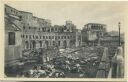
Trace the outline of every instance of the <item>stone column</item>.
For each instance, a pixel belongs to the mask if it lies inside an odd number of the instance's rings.
[[[69,45],[70,41],[71,40],[67,40],[67,46],[69,49],[70,45],[70,43]]]

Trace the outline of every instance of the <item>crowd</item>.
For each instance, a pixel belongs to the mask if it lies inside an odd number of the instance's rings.
[[[71,78],[75,77],[78,78],[76,77],[87,78],[85,77],[89,78],[96,77],[96,75],[100,61],[100,57],[101,57],[99,54],[103,54],[101,53],[101,49],[100,51],[99,49],[100,53],[98,51],[98,49],[96,53],[98,54],[98,55],[95,54],[91,52],[89,56],[88,54],[88,57],[83,56],[79,58],[79,57],[75,59],[71,57],[61,56],[56,57],[51,60],[44,63],[40,63],[39,65],[39,62],[38,62],[34,64],[35,63],[31,63],[29,66],[27,62],[26,65],[20,66],[20,70],[19,67],[12,70],[18,69],[15,74],[17,77],[21,77],[36,78],[44,78],[42,77],[47,78]],[[86,56],[87,52],[87,50],[85,54]],[[12,74],[14,73],[9,73]]]
[[[42,77],[51,78],[58,78],[73,77],[95,77],[95,75],[93,73],[96,73],[98,67],[99,61],[97,59],[93,59],[93,58],[89,60],[90,59],[76,59],[74,60],[69,58],[63,57],[59,57],[61,58],[55,58],[49,62],[41,64],[37,64],[33,65],[30,69],[26,70],[23,71],[17,74],[17,77],[22,77],[37,78],[44,78]],[[92,72],[92,75],[90,75],[91,73]]]

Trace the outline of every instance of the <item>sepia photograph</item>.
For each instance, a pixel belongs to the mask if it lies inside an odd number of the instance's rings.
[[[77,1],[53,1],[55,2],[49,1],[50,2],[44,1],[5,1],[4,6],[4,48],[4,77],[7,78],[125,78],[125,39],[124,35],[125,35],[126,22],[125,17],[126,19],[126,10],[128,7],[128,2],[122,2],[118,1],[116,2],[112,2],[84,1],[79,2]]]

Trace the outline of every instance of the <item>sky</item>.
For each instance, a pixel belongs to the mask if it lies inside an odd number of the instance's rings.
[[[4,2],[8,5],[19,10],[24,11],[30,12],[34,14],[33,15],[38,17],[41,18],[50,19],[53,25],[57,24],[58,25],[64,25],[66,20],[69,20],[73,22],[77,27],[77,28],[81,29],[83,28],[85,24],[90,23],[97,23],[106,24],[107,26],[107,31],[111,31],[113,30],[118,31],[118,22],[121,22],[121,32],[125,32],[124,31],[127,26],[126,27],[127,10],[125,9],[128,9],[127,2],[108,2],[110,1],[102,2],[61,2],[54,2],[32,1],[34,2],[26,1],[17,1],[13,2],[14,1],[10,2]]]

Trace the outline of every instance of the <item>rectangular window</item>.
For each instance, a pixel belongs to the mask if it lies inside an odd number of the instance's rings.
[[[8,35],[9,36],[8,39],[8,44],[11,45],[15,45],[15,32],[9,32]]]

